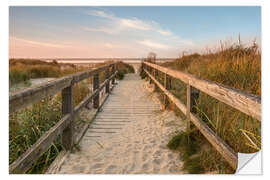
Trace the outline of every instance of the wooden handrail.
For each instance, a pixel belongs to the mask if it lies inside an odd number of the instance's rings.
[[[54,81],[42,84],[42,85],[24,90],[17,93],[10,94],[9,101],[10,113],[14,112],[24,107],[50,95],[53,95],[62,90],[62,116],[61,120],[44,134],[25,152],[10,165],[9,169],[9,173],[23,173],[28,170],[35,161],[49,148],[51,144],[58,136],[58,135],[62,134],[62,143],[65,149],[70,150],[74,144],[73,137],[74,139],[74,116],[78,113],[80,109],[86,106],[94,98],[97,102],[94,108],[99,108],[99,104],[97,104],[99,101],[99,93],[104,87],[108,87],[110,82],[114,84],[114,80],[117,73],[115,66],[118,62],[112,63],[89,71],[78,73],[58,79]],[[93,93],[82,100],[80,104],[73,108],[73,90],[74,84],[92,76],[98,77],[100,72],[106,71],[106,79],[103,83],[99,85],[99,81],[93,82],[94,89]],[[109,77],[108,71],[111,66],[113,71]]]
[[[10,93],[9,98],[9,113],[12,113],[27,106],[36,102],[48,96],[53,95],[65,88],[69,86],[73,83],[76,83],[92,76],[97,73],[101,72],[110,67],[114,66],[114,62],[110,64],[106,65],[87,71],[78,73],[60,78],[57,79],[40,85],[25,89],[21,91],[14,93]]]
[[[248,94],[242,91],[225,86],[221,84],[205,80],[200,79],[190,74],[185,73],[166,68],[158,65],[147,62],[143,62],[146,66],[151,67],[173,77],[182,81],[187,84],[188,84],[205,93],[230,106],[248,115],[249,115],[258,120],[261,120],[261,97],[249,94]]]
[[[177,71],[172,70],[158,65],[147,62],[143,62],[142,65],[143,69],[148,76],[175,105],[187,116],[188,122],[187,127],[187,131],[189,131],[189,120],[193,122],[193,123],[218,152],[219,152],[230,165],[233,169],[237,169],[238,161],[237,155],[230,146],[215,133],[212,129],[208,127],[206,123],[201,120],[196,116],[190,112],[191,110],[191,86],[192,86],[217,99],[257,119],[257,120],[261,120],[261,105],[259,97],[244,93],[240,91],[212,82],[199,79],[192,75],[185,73]],[[157,70],[165,73],[164,77],[170,76],[180,80],[187,84],[187,107],[169,91],[157,80],[155,76]],[[149,70],[150,68],[154,68],[155,75],[152,75]]]

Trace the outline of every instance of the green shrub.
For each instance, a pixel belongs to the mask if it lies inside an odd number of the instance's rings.
[[[202,142],[196,137],[198,137],[198,133],[196,132],[190,133],[189,135],[185,132],[180,132],[173,137],[172,138],[167,145],[168,148],[172,150],[178,150],[180,153],[181,161],[182,159],[184,163],[183,170],[187,170],[189,174],[196,174],[204,172],[204,169],[202,165],[201,164],[200,157],[192,157],[192,155],[197,155],[195,154],[199,153],[200,148],[200,144],[202,144]]]
[[[118,73],[116,75],[116,79],[120,80],[124,79],[125,73],[122,71],[118,71]]]
[[[183,138],[183,134],[179,134],[175,136],[169,141],[169,143],[167,145],[169,149],[174,150],[176,150],[179,146]]]
[[[185,161],[183,168],[183,170],[187,170],[189,174],[200,174],[205,172],[205,170],[201,165],[199,162],[200,162],[200,157],[194,157],[196,158],[189,159]]]

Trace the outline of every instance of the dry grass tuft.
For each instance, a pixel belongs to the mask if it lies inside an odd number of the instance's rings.
[[[226,49],[213,53],[205,54],[201,55],[196,53],[182,57],[172,62],[163,63],[162,65],[169,68],[193,74],[200,78],[220,83],[246,92],[254,95],[261,96],[261,55],[255,43],[253,46],[245,48],[241,45],[233,45]],[[235,152],[250,153],[260,150],[261,146],[261,123],[255,119],[201,92],[196,105],[197,115],[227,143],[233,148]],[[233,173],[233,171],[219,154],[208,144],[210,150],[200,153],[200,159],[197,163],[202,164],[204,170],[208,172],[215,171],[221,173]],[[186,93],[185,89],[186,85],[181,81],[173,79],[171,92],[185,104],[186,104]],[[204,137],[202,136],[196,137],[204,142]]]

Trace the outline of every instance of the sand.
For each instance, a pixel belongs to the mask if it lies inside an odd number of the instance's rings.
[[[159,102],[154,94],[150,92],[154,89],[136,74],[129,74],[115,87],[112,93],[108,98],[94,121],[90,126],[79,145],[80,150],[70,154],[61,167],[58,173],[79,174],[79,173],[94,174],[181,174],[186,172],[181,170],[183,163],[178,152],[174,152],[168,149],[166,145],[171,137],[178,131],[184,130],[184,121],[175,116],[172,111],[161,111]]]

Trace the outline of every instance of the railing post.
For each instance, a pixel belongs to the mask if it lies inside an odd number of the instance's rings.
[[[110,81],[108,79],[109,79],[110,75],[109,72],[109,68],[107,68],[106,71],[106,81],[107,79],[108,81],[106,85],[106,93],[110,93]]]
[[[170,90],[171,88],[171,79],[165,72],[164,75],[164,85],[165,89]],[[169,103],[168,98],[164,93],[164,109],[166,109],[167,108]]]
[[[154,69],[154,77],[157,81],[157,69]],[[156,84],[154,82],[154,91],[156,92],[158,88]]]
[[[115,72],[115,68],[116,70],[115,66],[117,65],[113,64],[112,69],[112,74],[116,73]],[[112,79],[112,84],[115,84],[115,75]]]
[[[69,125],[63,130],[62,137],[62,143],[65,149],[67,150],[71,150],[74,143],[74,126],[75,128],[74,116],[73,112],[74,108],[74,104],[73,97],[74,93],[73,82],[70,86],[62,90],[62,116],[67,115],[65,114],[69,114],[71,115],[70,119],[71,118]]]
[[[98,73],[94,75],[93,80],[93,91],[94,91],[99,88],[99,73]],[[97,109],[99,108],[99,96],[100,92],[99,91],[93,99],[93,107]]]
[[[149,71],[148,71],[152,76],[153,73],[152,72],[153,68],[149,66]],[[151,78],[150,77],[150,82],[148,83],[152,84],[153,82]]]

